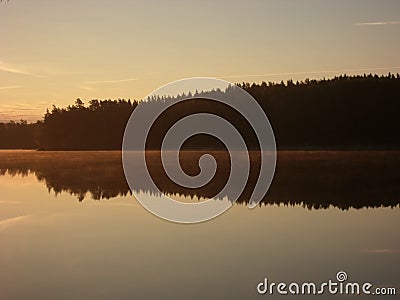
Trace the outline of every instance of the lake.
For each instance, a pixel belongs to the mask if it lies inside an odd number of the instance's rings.
[[[245,205],[255,174],[250,180],[249,185],[231,209],[217,218],[198,224],[182,225],[163,220],[151,214],[134,198],[124,177],[120,152],[68,152],[0,151],[0,298],[9,300],[36,299],[244,299],[277,298],[310,299],[314,296],[297,296],[258,295],[256,287],[266,277],[273,282],[322,282],[335,279],[338,271],[345,271],[352,282],[371,282],[376,287],[395,287],[400,294],[400,172],[400,151],[279,151],[275,177],[266,197],[258,207],[250,209]],[[195,202],[214,195],[227,173],[228,156],[222,152],[213,153],[222,167],[221,174],[211,186],[192,190],[185,190],[167,181],[160,165],[159,152],[149,153],[149,162],[154,170],[159,170],[154,176],[162,191],[180,201]],[[201,152],[186,151],[181,158],[188,174],[196,174],[198,168],[196,162]],[[342,296],[326,294],[321,298],[334,299]],[[155,192],[139,185],[137,189],[150,193]],[[257,166],[258,156],[251,157],[253,165]],[[362,299],[372,296],[353,296]],[[398,295],[386,297],[395,300]]]

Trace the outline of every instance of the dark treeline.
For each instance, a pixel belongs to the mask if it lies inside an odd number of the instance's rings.
[[[25,121],[5,123],[0,123],[0,148],[5,149],[30,149],[53,150],[107,150],[120,149],[124,130],[128,119],[138,102],[127,100],[91,100],[87,106],[78,98],[73,106],[71,105],[66,108],[60,108],[55,106],[44,115],[43,120],[30,124]]]
[[[384,149],[400,147],[400,141],[398,133],[400,129],[399,115],[400,105],[400,75],[389,74],[386,76],[368,75],[348,77],[342,76],[329,80],[308,80],[299,83],[290,81],[286,83],[253,85],[246,84],[240,85],[245,89],[256,99],[260,99],[259,103],[265,110],[275,131],[278,147],[289,148],[328,148],[332,149],[361,148],[380,148]]]
[[[138,103],[124,100],[103,100],[105,101],[93,100],[90,101],[87,108],[80,99],[76,99],[75,105],[63,109],[53,106],[52,110],[47,112],[44,117],[44,120],[40,123],[37,144],[38,149],[51,150],[105,150],[120,149],[126,123],[137,104]]]
[[[370,75],[356,76],[340,76],[332,79],[308,80],[297,82],[290,81],[280,83],[238,84],[252,95],[260,104],[268,116],[275,133],[278,149],[400,149],[400,141],[398,134],[400,128],[399,115],[400,103],[400,75],[389,74],[385,76]],[[127,100],[92,100],[86,105],[78,98],[74,105],[64,108],[54,107],[46,112],[42,120],[30,125],[24,122],[0,124],[0,148],[23,148],[51,150],[102,150],[121,149],[123,133],[128,118],[139,102]],[[185,115],[198,112],[210,112],[220,115],[236,125],[250,147],[256,146],[257,142],[246,122],[234,111],[204,99],[219,94],[229,97],[229,88],[225,91],[211,91],[194,94],[197,99],[184,101],[162,116],[154,127],[155,137],[148,142],[148,148],[159,149],[160,139],[172,124]],[[221,144],[204,136],[199,136],[196,141],[189,141],[187,148],[220,148]],[[156,105],[174,99],[169,97],[154,97],[147,100],[145,105]]]
[[[0,149],[33,149],[37,147],[37,142],[38,138],[36,135],[39,131],[37,130],[38,124],[28,124],[26,121],[22,120],[18,122],[0,123]]]

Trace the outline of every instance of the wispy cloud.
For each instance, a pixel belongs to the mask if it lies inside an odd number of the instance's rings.
[[[11,86],[0,86],[0,90],[12,89],[21,88],[21,86],[17,85],[13,85]]]
[[[86,84],[95,84],[112,83],[119,83],[124,82],[135,81],[139,79],[137,78],[128,78],[124,79],[108,80],[91,81],[87,81]]]
[[[45,111],[49,106],[49,103],[43,102],[34,104],[30,103],[10,104],[4,104],[0,105],[0,122],[7,122],[11,120],[21,120],[21,119],[29,121],[35,121],[41,119]]]
[[[85,90],[90,91],[94,90],[94,88],[89,86],[80,86],[80,88]]]
[[[284,76],[301,75],[324,74],[334,73],[335,74],[340,74],[348,72],[362,72],[383,71],[387,70],[387,71],[396,69],[400,69],[400,66],[393,66],[391,67],[386,67],[364,68],[352,69],[330,70],[318,70],[312,71],[290,72],[275,73],[253,74],[231,75],[227,75],[217,76],[220,78],[236,78],[257,77],[265,77]]]
[[[3,63],[5,62],[0,61],[0,71],[16,74],[27,75],[36,75],[32,73],[20,68]]]
[[[399,25],[400,23],[400,21],[384,21],[380,22],[362,22],[353,24],[353,25],[358,26],[374,26],[391,25]]]

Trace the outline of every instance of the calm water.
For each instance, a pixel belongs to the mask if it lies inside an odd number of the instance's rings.
[[[248,299],[271,298],[276,296],[256,294],[256,285],[265,277],[272,281],[297,282],[314,281],[318,283],[335,278],[337,271],[347,271],[350,281],[362,282],[368,281],[377,286],[394,286],[400,293],[400,199],[398,170],[400,166],[399,152],[288,152],[279,154],[277,173],[272,186],[262,206],[251,210],[244,206],[246,195],[226,213],[216,219],[196,225],[179,225],[159,219],[142,208],[131,194],[124,179],[118,152],[50,152],[0,151],[0,299],[231,299]],[[184,192],[166,182],[161,189],[185,201],[197,201],[213,193],[213,189]],[[276,298],[313,299],[321,296],[281,296]],[[326,296],[326,299],[339,299],[341,296]],[[384,297],[388,299],[397,299],[398,295]]]

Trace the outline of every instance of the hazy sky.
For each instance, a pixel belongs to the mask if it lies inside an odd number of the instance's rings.
[[[161,85],[179,79],[197,76],[211,76],[235,82],[249,81],[254,82],[329,77],[343,73],[350,74],[400,72],[400,0],[274,0],[220,1],[148,0],[144,1],[112,0],[61,1],[57,0],[11,0],[0,3],[0,121],[22,118],[32,120],[41,118],[46,108],[52,105],[65,106],[73,103],[78,96],[86,102],[94,98],[122,98],[141,99]]]

